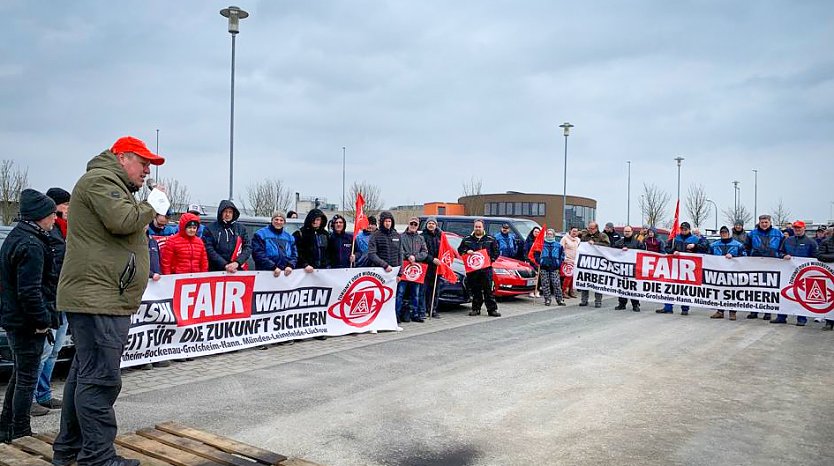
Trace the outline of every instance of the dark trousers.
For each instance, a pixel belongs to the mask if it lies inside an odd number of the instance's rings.
[[[492,268],[487,268],[468,273],[466,277],[466,284],[468,289],[472,296],[472,311],[480,311],[482,306],[486,303],[486,308],[488,312],[496,311],[498,306],[493,296]]]
[[[628,301],[630,301],[626,298],[620,297],[618,297],[618,305],[621,307],[625,307]],[[635,299],[630,299],[633,308],[639,308],[640,306],[639,300]]]
[[[117,423],[113,406],[121,389],[120,361],[130,326],[130,316],[117,316],[71,313],[67,314],[76,350],[65,386],[60,431],[53,447],[56,456],[60,458],[76,457],[79,466],[95,466],[103,464],[115,456],[113,442],[117,433]]]
[[[0,441],[8,441],[31,434],[30,412],[37,383],[40,360],[44,345],[46,334],[36,334],[30,330],[11,330],[6,333],[14,361],[13,370],[7,386],[0,419]]]

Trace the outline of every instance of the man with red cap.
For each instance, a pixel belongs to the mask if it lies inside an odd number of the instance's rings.
[[[806,236],[806,225],[804,221],[797,220],[792,224],[794,235],[787,238],[783,241],[781,249],[784,259],[789,260],[793,257],[817,258],[818,245],[815,239]],[[787,315],[783,314],[778,314],[776,320],[771,320],[771,324],[783,324],[787,323]],[[797,326],[805,326],[807,322],[807,316],[797,316]]]
[[[73,464],[101,466],[139,466],[139,461],[126,459],[116,455],[113,443],[117,432],[117,423],[113,406],[121,388],[120,363],[132,316],[137,310],[148,282],[149,268],[148,240],[144,230],[153,218],[156,209],[146,201],[137,201],[134,195],[142,186],[150,172],[150,165],[161,165],[165,160],[150,151],[141,140],[129,136],[121,138],[110,148],[88,161],[86,173],[78,180],[71,195],[66,252],[58,287],[57,308],[66,313],[74,340],[76,351],[65,385],[60,430],[53,446],[53,465],[61,466]]]

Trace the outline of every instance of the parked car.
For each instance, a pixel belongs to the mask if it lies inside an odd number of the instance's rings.
[[[534,290],[536,283],[536,271],[528,263],[501,256],[492,264],[493,272],[493,292],[495,296],[514,296],[528,293]],[[450,244],[453,248],[458,249],[463,237],[450,233],[447,235]],[[456,259],[453,265],[453,270],[458,273],[465,275],[465,269],[462,261]]]
[[[0,378],[5,379],[6,375],[10,373],[13,366],[13,358],[10,346],[9,346],[5,330],[0,327]],[[64,345],[59,353],[57,363],[63,363],[71,361],[74,355],[75,351],[71,333],[68,331]],[[0,226],[0,248],[13,227],[14,226]]]
[[[664,243],[668,242],[669,238],[670,230],[662,228],[656,228],[657,234],[657,238]],[[615,226],[614,229],[617,232],[622,235],[623,233],[624,226]],[[636,235],[638,234],[642,228],[642,226],[633,226],[632,228]]]
[[[541,227],[534,220],[504,217],[451,216],[453,215],[439,215],[434,217],[438,220],[438,226],[443,232],[453,233],[462,237],[471,234],[474,220],[479,219],[484,220],[486,233],[495,237],[500,232],[501,226],[505,223],[509,224],[511,231],[523,242],[534,227]],[[425,223],[429,216],[419,216],[420,222],[420,230],[424,229]]]

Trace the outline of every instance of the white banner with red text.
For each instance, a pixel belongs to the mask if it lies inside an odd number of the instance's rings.
[[[632,299],[725,310],[759,312],[834,318],[834,269],[829,265],[813,259],[803,258],[780,259],[755,257],[727,258],[723,256],[689,254],[667,255],[638,250],[625,250],[592,245],[582,242],[573,273],[576,288]]]
[[[317,270],[311,273],[296,269],[288,276],[274,276],[272,272],[239,272],[232,274],[220,272],[163,276],[158,282],[150,281],[139,309],[133,316],[127,344],[122,357],[121,368],[165,360],[197,357],[298,339],[366,332],[373,330],[396,330],[395,299],[397,268],[387,273],[381,268],[353,268],[349,269]]]

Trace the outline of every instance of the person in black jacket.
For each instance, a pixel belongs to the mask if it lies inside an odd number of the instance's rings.
[[[236,222],[240,216],[240,212],[231,200],[222,200],[218,208],[217,221],[206,226],[203,232],[203,239],[208,257],[210,271],[224,271],[233,273],[243,268],[251,255],[251,247],[246,228]]]
[[[472,311],[468,314],[472,316],[481,315],[481,307],[485,302],[488,316],[498,317],[502,316],[497,309],[497,304],[493,296],[492,266],[468,273],[466,278],[467,287],[472,295]],[[479,219],[473,223],[473,233],[463,239],[458,248],[460,254],[471,254],[476,251],[483,249],[487,250],[491,261],[497,260],[500,254],[498,244],[494,237],[486,234],[483,221]]]
[[[822,262],[830,263],[834,262],[834,236],[829,236],[826,240],[821,243],[817,251],[817,259]],[[834,330],[834,320],[826,319],[824,330]]]
[[[326,215],[320,209],[313,209],[309,211],[301,228],[293,233],[295,239],[298,256],[297,263],[297,268],[303,268],[306,272],[310,273],[317,269],[325,269],[329,267],[328,255],[327,254],[329,235],[326,229],[327,221]]]
[[[426,244],[428,254],[426,260],[428,265],[425,280],[425,285],[424,289],[425,295],[424,303],[428,303],[427,306],[431,313],[431,318],[440,318],[437,309],[437,297],[434,292],[435,282],[437,275],[437,268],[440,263],[440,259],[438,258],[442,232],[438,227],[436,217],[429,217],[426,222],[425,227],[421,234]]]
[[[631,226],[625,226],[623,230],[623,235],[619,240],[614,243],[613,247],[624,250],[632,249],[645,250],[646,248],[643,242],[639,241],[636,235],[634,235],[633,230]],[[623,297],[618,297],[618,305],[614,308],[617,310],[625,310],[628,299]],[[631,299],[632,309],[635,312],[640,312],[640,302],[636,299]]]
[[[53,200],[38,191],[26,188],[20,195],[20,221],[8,235],[0,250],[0,297],[0,324],[5,330],[15,363],[6,391],[0,418],[0,441],[9,441],[32,434],[30,412],[37,381],[40,359],[46,339],[52,336],[50,328],[57,328],[59,324],[55,308],[58,277],[55,268],[55,259],[49,231],[54,227],[56,206]]]
[[[403,260],[400,242],[400,235],[396,230],[393,216],[389,211],[385,211],[380,214],[379,220],[380,225],[378,230],[373,233],[369,241],[368,253],[369,266],[381,267],[387,272],[391,272],[393,267],[402,265]]]
[[[328,243],[327,255],[330,268],[351,268],[355,261],[355,254],[352,254],[353,244],[353,237],[352,233],[346,231],[346,219],[337,213],[331,220],[332,229]]]

